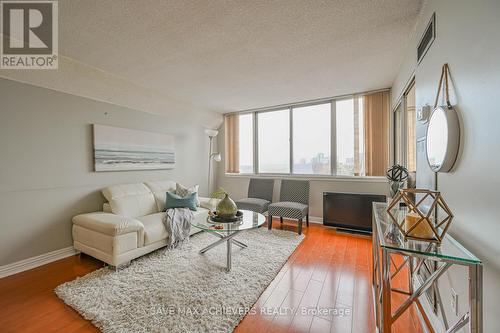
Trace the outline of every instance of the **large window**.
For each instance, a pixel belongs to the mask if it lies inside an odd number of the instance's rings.
[[[258,171],[261,173],[290,173],[290,143],[289,145],[290,130],[289,109],[282,110],[265,112],[258,113],[258,154],[259,166]]]
[[[327,175],[331,173],[331,142],[330,138],[331,126],[331,103],[327,103],[310,106],[292,108],[293,112],[293,174],[325,174]]]
[[[333,99],[319,103],[304,103],[276,109],[272,109],[228,115],[225,120],[226,124],[226,172],[230,173],[259,174],[314,175],[341,176],[383,176],[389,162],[389,93],[384,91],[365,95],[357,95],[349,98]]]

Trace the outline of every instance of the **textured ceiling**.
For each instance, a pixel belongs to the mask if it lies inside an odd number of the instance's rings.
[[[413,0],[275,1],[187,1],[143,0],[139,1],[101,0],[59,1],[59,53],[165,95],[207,109],[225,112],[389,87],[397,74],[412,29],[423,1]]]

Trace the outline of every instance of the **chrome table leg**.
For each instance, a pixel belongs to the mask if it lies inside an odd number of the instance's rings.
[[[450,328],[445,332],[448,333],[455,333],[463,327],[470,321],[468,312],[466,313]]]
[[[247,248],[247,246],[246,244],[234,239],[232,240],[234,244],[242,248]],[[216,236],[220,238],[222,238],[226,237],[226,236],[218,232],[210,232],[210,234]]]
[[[381,283],[382,287],[382,307],[381,311],[382,315],[381,326],[382,332],[387,333],[391,333],[392,322],[391,301],[391,283],[390,279],[391,275],[390,270],[390,255],[385,248],[382,251],[382,265],[381,269],[382,275],[382,279]]]
[[[211,244],[199,251],[202,254],[215,247],[226,242],[226,238],[228,237],[224,237],[219,240]]]
[[[232,249],[231,244],[232,246],[232,241],[230,238],[227,242],[227,261],[226,270],[228,273],[231,269],[232,259]]]
[[[227,250],[226,266],[226,270],[228,273],[231,269],[232,259],[232,244],[234,243],[239,246],[244,248],[248,246],[244,244],[233,239],[234,237],[240,233],[240,231],[237,231],[227,235],[220,234],[216,232],[217,236],[221,237],[219,240],[207,246],[198,252],[202,254],[213,248],[226,242]]]
[[[482,305],[483,293],[482,276],[483,274],[482,269],[482,265],[476,265],[472,266],[469,266],[469,332],[474,333],[481,333],[483,330]]]

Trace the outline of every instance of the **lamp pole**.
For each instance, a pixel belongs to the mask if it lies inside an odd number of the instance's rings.
[[[212,152],[212,143],[213,137],[211,136],[209,136],[209,151],[208,158],[209,156],[208,167],[208,196],[210,196],[211,178],[211,170]]]
[[[208,183],[207,181],[208,189],[208,194],[210,194],[211,186],[211,167],[212,159],[216,161],[216,162],[220,162],[221,161],[221,157],[219,153],[212,153],[213,138],[217,136],[219,132],[218,130],[212,129],[205,129],[205,133],[208,135],[209,139],[209,146],[208,159],[209,157],[208,164]]]

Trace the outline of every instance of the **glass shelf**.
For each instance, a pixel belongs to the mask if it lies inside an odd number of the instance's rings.
[[[377,238],[381,246],[387,249],[405,252],[410,252],[419,255],[458,261],[471,264],[481,264],[480,260],[464,247],[450,235],[447,233],[440,244],[432,243],[424,241],[412,240],[404,240],[404,236],[390,218],[386,211],[387,203],[373,203],[374,223],[374,234]],[[399,219],[404,218],[405,210],[401,209],[395,211],[395,216],[399,216]]]

